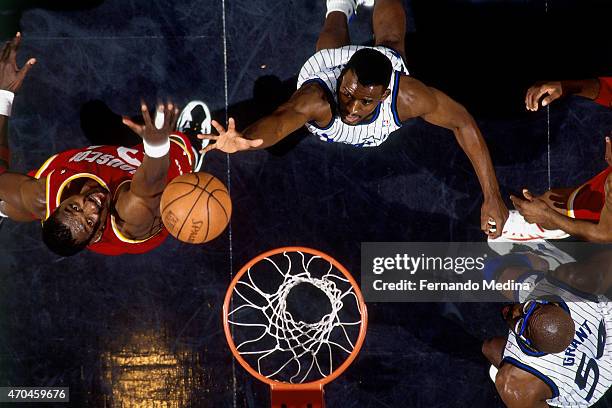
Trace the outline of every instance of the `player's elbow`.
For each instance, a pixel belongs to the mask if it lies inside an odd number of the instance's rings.
[[[501,355],[500,350],[495,347],[494,339],[488,339],[483,342],[481,347],[481,351],[485,358],[492,364],[498,367],[501,360]]]

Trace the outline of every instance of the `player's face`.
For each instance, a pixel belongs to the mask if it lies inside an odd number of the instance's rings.
[[[383,86],[379,85],[373,86],[365,86],[360,84],[357,77],[352,70],[347,70],[342,76],[337,92],[338,96],[338,108],[341,119],[344,123],[351,125],[355,125],[367,119],[372,115],[378,104],[388,96],[390,91]]]
[[[104,227],[110,206],[110,193],[102,187],[98,186],[93,187],[86,185],[79,194],[72,195],[64,200],[56,210],[59,211],[59,220],[70,229],[75,240],[79,242],[88,242],[96,238]]]

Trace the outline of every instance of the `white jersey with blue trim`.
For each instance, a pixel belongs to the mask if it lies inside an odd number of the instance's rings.
[[[582,293],[552,278],[547,278],[538,283],[527,299],[549,298],[558,299],[561,306],[569,312],[575,324],[575,334],[574,339],[564,352],[553,354],[537,353],[530,350],[510,331],[503,355],[503,362],[511,364],[531,373],[547,384],[552,391],[553,397],[546,402],[552,406],[570,408],[586,408],[596,403],[612,385],[612,303],[605,298]]]
[[[327,91],[330,97],[337,105],[337,82],[346,63],[357,50],[364,48],[372,48],[381,52],[391,61],[393,71],[388,89],[391,89],[391,94],[377,106],[372,117],[368,121],[354,125],[348,125],[336,114],[327,126],[321,128],[313,122],[305,124],[309,131],[325,141],[343,143],[361,147],[379,146],[388,138],[389,134],[401,127],[401,123],[397,110],[397,95],[399,88],[399,79],[401,75],[407,75],[408,71],[400,54],[389,48],[381,46],[375,47],[370,47],[350,45],[341,48],[321,50],[308,59],[300,71],[297,85],[298,89],[306,83],[317,82]]]

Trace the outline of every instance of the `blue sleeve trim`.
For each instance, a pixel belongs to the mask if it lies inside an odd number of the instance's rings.
[[[559,396],[559,392],[558,388],[554,382],[547,376],[543,374],[537,370],[511,357],[504,357],[502,363],[506,362],[516,367],[532,374],[537,377],[541,380],[548,385],[551,390],[553,395],[552,398],[556,398]]]
[[[307,80],[303,83],[300,88],[307,84],[312,83],[316,83],[323,88],[327,95],[330,102],[335,100],[332,92],[327,85],[322,79],[318,78],[312,78]],[[315,121],[307,122],[312,126],[318,129],[323,130],[327,130],[331,128],[335,120],[334,109],[330,109],[332,110],[332,117],[329,123],[325,127],[321,127],[317,125]]]
[[[397,111],[397,96],[399,92],[399,82],[401,75],[399,71],[395,71],[395,78],[393,87],[392,98],[391,109],[393,116],[395,122],[397,126],[401,127],[402,125],[399,115]]]

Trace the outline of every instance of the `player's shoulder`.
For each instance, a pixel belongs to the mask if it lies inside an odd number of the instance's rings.
[[[323,111],[328,111],[331,107],[331,100],[333,97],[325,86],[317,82],[313,81],[314,82],[309,82],[301,86],[292,96],[290,102],[294,105],[297,110],[307,112],[315,113]]]
[[[398,108],[402,114],[402,112],[413,117],[420,116],[433,110],[436,105],[436,99],[431,89],[425,84],[412,76],[401,74],[399,81],[398,98],[397,97]]]
[[[495,379],[495,385],[498,392],[504,402],[509,408],[530,406],[540,401],[548,399],[552,397],[552,392],[548,385],[535,375],[529,372],[527,366],[520,368],[515,365],[505,362],[501,367],[498,372]]]
[[[326,85],[320,81],[314,80],[310,80],[312,81],[307,81],[301,85],[294,95],[299,95],[305,98],[321,98],[326,96],[329,91]]]

